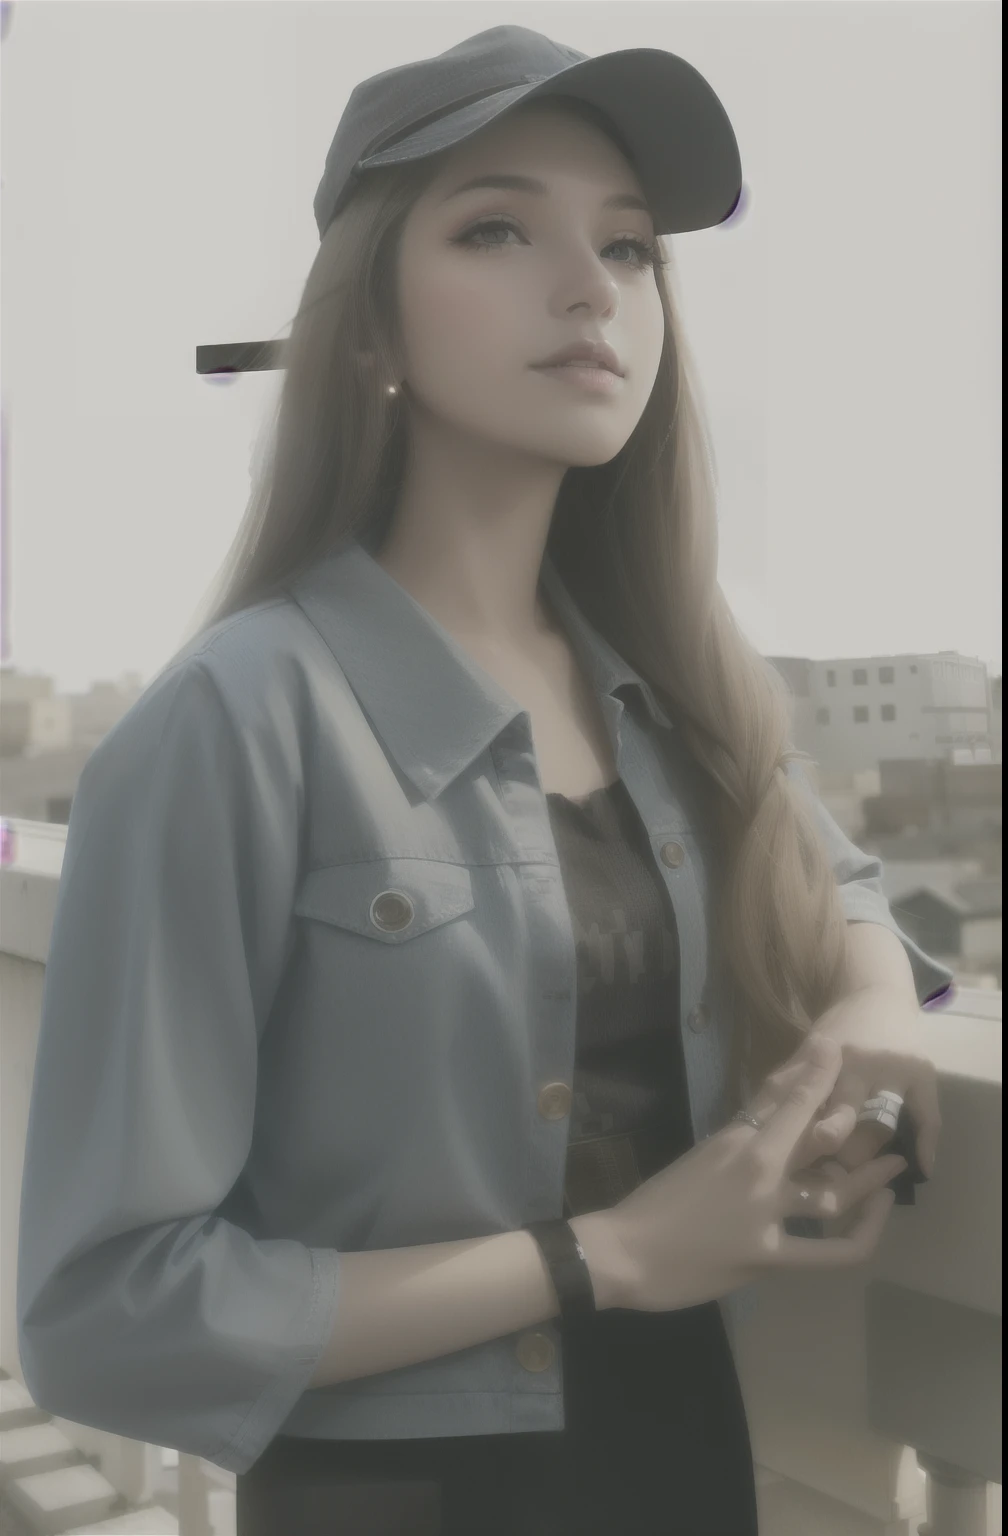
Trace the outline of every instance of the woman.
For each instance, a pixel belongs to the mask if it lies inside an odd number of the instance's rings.
[[[841,1063],[795,1047],[853,980],[847,921],[887,933],[914,1004],[951,977],[899,931],[877,886],[878,864],[853,847],[795,774],[785,687],[737,630],[716,581],[716,518],[705,440],[656,235],[725,219],[741,189],[732,130],[707,83],[675,56],[648,49],[592,61],[523,28],[501,27],[357,88],[338,131],[315,205],[322,241],[289,342],[275,439],[215,611],[88,760],[74,802],[48,967],[22,1197],[17,1324],[27,1385],[49,1411],[201,1455],[237,1472],[239,1536],[273,1533],[755,1534],[753,1460],[721,1304],[767,1266],[853,1263],[877,1242],[902,1158],[832,1168],[842,1232],[819,1241],[778,1235],[783,1220],[827,1211],[810,1137]],[[582,342],[614,373],[545,366],[555,353]],[[752,1083],[763,1085],[740,1119],[724,1124]]]

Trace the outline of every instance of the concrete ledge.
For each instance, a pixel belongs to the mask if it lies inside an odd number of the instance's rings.
[[[1002,1476],[1002,1317],[931,1296],[885,1280],[874,1280],[865,1288],[868,1424],[881,1435],[902,1438],[920,1454],[932,1456],[988,1482],[1000,1483]]]
[[[14,1479],[4,1485],[4,1497],[33,1530],[45,1536],[63,1536],[71,1527],[88,1529],[87,1523],[107,1519],[120,1499],[117,1491],[104,1476],[88,1463]]]
[[[123,1536],[179,1536],[179,1527],[177,1519],[161,1506],[151,1506],[111,1518],[100,1523],[89,1523],[67,1532],[63,1536],[103,1536],[107,1533],[119,1533]]]
[[[916,1516],[887,1519],[874,1517],[816,1491],[787,1480],[758,1491],[759,1536],[821,1536],[828,1532],[830,1536],[918,1536],[919,1520]]]
[[[3,952],[45,964],[52,931],[59,882],[56,876],[39,874],[9,866],[0,869],[0,930],[3,934]]]

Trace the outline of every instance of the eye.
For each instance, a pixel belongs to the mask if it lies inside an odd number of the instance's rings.
[[[479,243],[477,237],[498,230],[520,233],[509,221],[497,218],[480,221],[452,240],[453,244],[485,252],[503,248],[504,242]],[[633,236],[620,238],[603,249],[626,247],[635,252],[632,261],[622,261],[617,264],[644,270],[668,264],[657,256],[657,244]]]

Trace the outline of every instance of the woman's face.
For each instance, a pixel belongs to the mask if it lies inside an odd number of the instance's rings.
[[[643,413],[657,373],[664,337],[664,320],[654,272],[640,246],[654,245],[653,223],[646,209],[605,207],[606,200],[620,193],[643,200],[643,191],[631,166],[603,131],[552,106],[535,104],[494,124],[447,156],[444,169],[411,209],[403,231],[398,271],[398,291],[406,356],[402,372],[411,392],[410,417],[414,430],[438,426],[454,439],[568,467],[605,464],[622,449]],[[571,375],[537,371],[532,366],[567,344],[586,338],[604,340],[616,353],[624,377],[603,394],[580,388]],[[457,192],[462,184],[485,174],[521,175],[545,183],[546,194],[490,187]]]

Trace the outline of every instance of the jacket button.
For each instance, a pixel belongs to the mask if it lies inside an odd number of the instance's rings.
[[[379,893],[373,900],[369,910],[369,918],[373,925],[385,932],[397,932],[407,927],[414,918],[414,905],[407,895],[397,890],[390,890]]]
[[[531,1372],[541,1372],[550,1368],[554,1364],[556,1353],[554,1343],[546,1334],[539,1332],[526,1332],[519,1337],[516,1348],[517,1357],[522,1367]]]
[[[554,1121],[562,1119],[570,1113],[572,1098],[571,1087],[562,1081],[546,1084],[540,1091],[537,1098],[538,1111],[543,1119]]]
[[[660,852],[661,859],[667,866],[675,868],[681,864],[685,855],[685,850],[679,842],[670,842],[662,845]]]
[[[709,1022],[709,1016],[706,1010],[702,1006],[698,1006],[689,1013],[687,1021],[689,1027],[694,1033],[699,1034],[703,1032],[707,1027]]]

